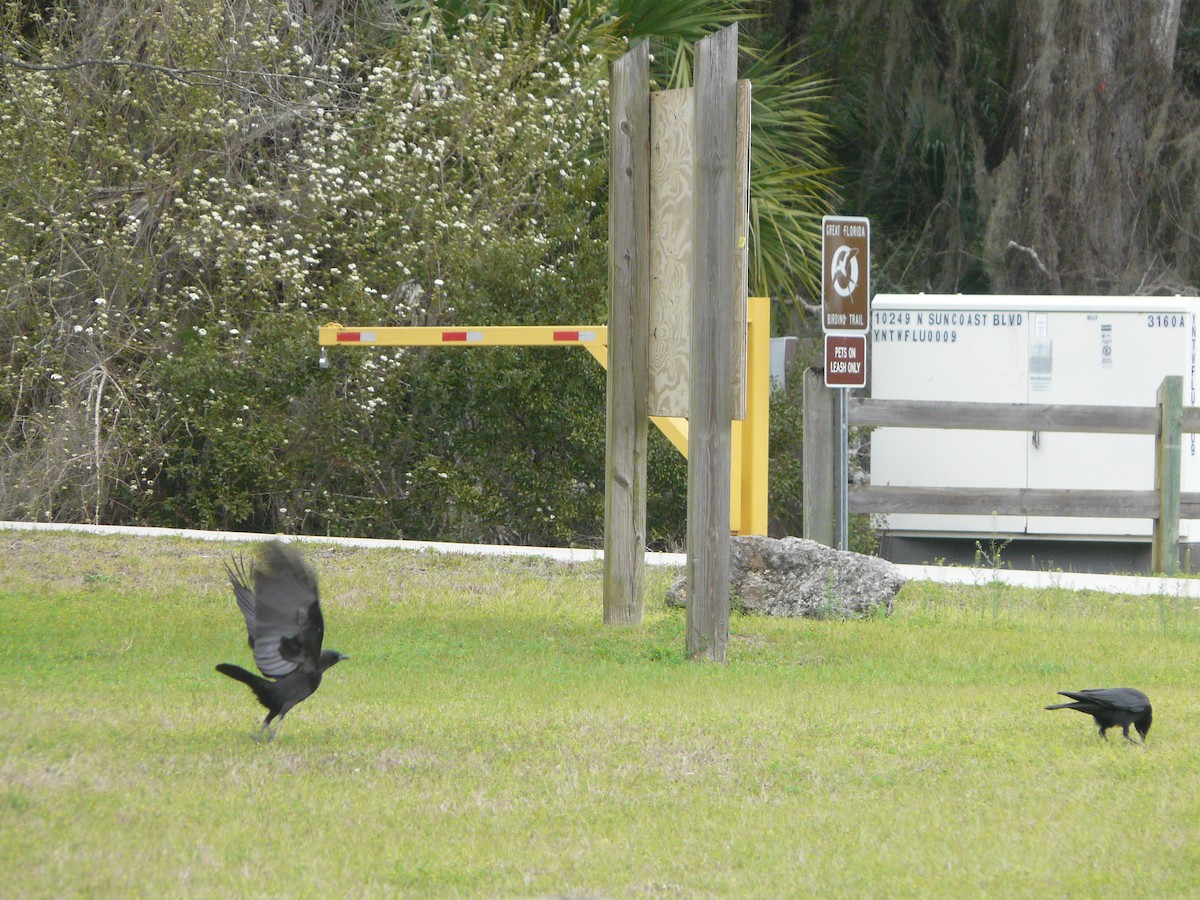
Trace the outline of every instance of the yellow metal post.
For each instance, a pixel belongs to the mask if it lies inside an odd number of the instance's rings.
[[[770,382],[770,303],[768,298],[753,297],[748,299],[748,334],[745,421],[734,423],[735,434],[741,429],[741,458],[734,470],[735,484],[741,491],[741,517],[734,530],[735,534],[766,535],[768,531],[769,418]]]
[[[768,531],[769,418],[770,382],[770,298],[753,297],[748,299],[747,378],[746,416],[744,421],[732,423],[731,533],[741,535],[766,535]],[[650,416],[651,421],[686,458],[688,451],[688,423],[685,418]],[[589,345],[588,349],[603,366],[607,365],[606,348]]]
[[[743,422],[733,420],[731,428],[731,445],[730,510],[730,533],[736,535],[747,533],[744,529],[745,523],[743,517],[743,488],[742,481],[744,472],[743,457]]]

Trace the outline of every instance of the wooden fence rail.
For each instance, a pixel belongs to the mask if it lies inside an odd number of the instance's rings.
[[[1200,493],[1180,492],[1183,433],[1200,433],[1200,408],[1182,406],[1182,377],[1169,375],[1160,386],[1156,406],[1136,407],[937,402],[852,398],[849,403],[849,425],[921,428],[1155,434],[1155,486],[1153,490],[1033,489],[856,485],[849,488],[848,505],[850,513],[905,513],[1138,518],[1154,519],[1152,561],[1154,571],[1169,575],[1178,572],[1179,518],[1200,518]],[[821,509],[832,483],[834,436],[818,401],[811,415],[807,404],[815,389],[806,394],[804,433],[805,483],[805,509]],[[829,544],[832,540],[832,525],[827,534],[818,516],[805,516],[806,535]]]

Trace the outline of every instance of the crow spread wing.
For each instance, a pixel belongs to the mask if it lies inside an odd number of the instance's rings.
[[[250,585],[250,580],[247,575],[244,560],[240,557],[231,557],[230,561],[225,564],[238,606],[245,620],[248,634],[248,642],[251,649],[255,646],[256,612],[254,595]]]
[[[295,550],[277,542],[263,545],[260,563],[253,570],[255,618],[253,649],[256,663],[265,675],[282,677],[298,669],[315,670],[320,656],[324,627],[319,605],[316,575]]]

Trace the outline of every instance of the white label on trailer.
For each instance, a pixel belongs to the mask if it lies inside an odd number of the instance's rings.
[[[1053,342],[1048,338],[1041,338],[1032,340],[1030,347],[1029,364],[1029,385],[1031,391],[1042,392],[1050,389],[1053,372]]]
[[[877,343],[955,344],[966,337],[967,330],[988,329],[1017,329],[1024,325],[1025,313],[1008,311],[878,310],[873,315],[871,337]]]

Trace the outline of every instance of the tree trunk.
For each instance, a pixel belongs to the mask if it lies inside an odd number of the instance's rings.
[[[1135,293],[1146,290],[1155,273],[1158,257],[1147,235],[1147,201],[1167,128],[1172,92],[1171,70],[1179,24],[1180,0],[1131,3],[1091,3],[1078,0],[1017,0],[1008,136],[1003,159],[991,172],[980,175],[980,195],[991,200],[984,248],[994,293]]]

